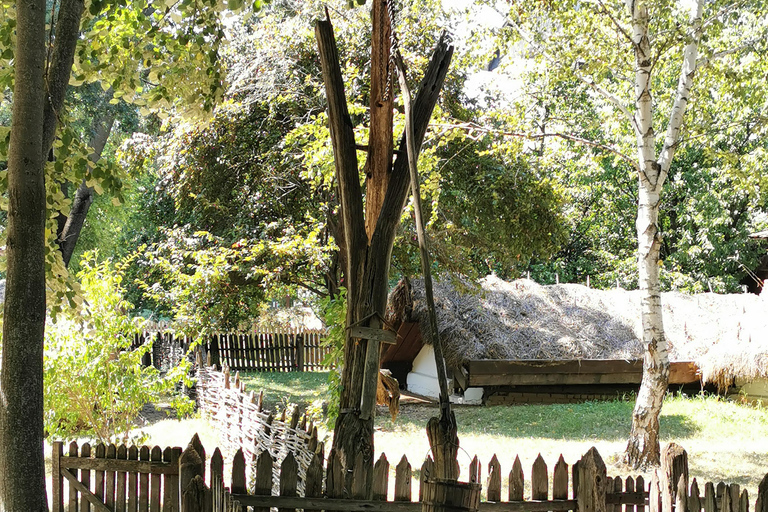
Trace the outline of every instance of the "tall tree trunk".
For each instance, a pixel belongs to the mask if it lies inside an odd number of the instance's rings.
[[[383,318],[387,297],[390,259],[396,231],[409,189],[410,182],[407,158],[398,158],[394,163],[369,242],[363,211],[363,200],[358,171],[354,135],[348,111],[335,40],[330,19],[317,21],[316,34],[327,98],[329,120],[339,191],[346,266],[345,271],[348,304],[346,326],[363,322],[366,326],[380,327],[375,316]],[[365,380],[378,377],[365,372],[367,357],[378,368],[378,347],[350,337],[347,330],[339,415],[334,432],[333,451],[340,456],[345,476],[344,488],[350,491],[352,475],[363,473],[370,483],[372,474],[373,455],[373,417],[368,407],[375,398],[376,386],[364,386]],[[414,103],[414,146],[419,151],[451,60],[453,49],[441,38],[433,55]],[[355,468],[355,460],[361,455],[366,468]],[[400,141],[401,154],[405,156],[405,140]],[[363,390],[374,394],[367,397]]]
[[[637,222],[639,287],[642,293],[641,306],[643,341],[645,347],[643,377],[633,413],[631,430],[624,458],[626,463],[636,467],[660,464],[659,419],[669,376],[669,361],[663,323],[659,279],[659,255],[661,244],[658,221],[661,192],[679,141],[683,117],[686,109],[694,75],[702,29],[701,18],[704,0],[698,0],[692,6],[690,19],[691,36],[684,50],[682,67],[662,149],[657,159],[653,123],[653,106],[651,92],[651,75],[654,65],[649,34],[649,17],[646,4],[628,0],[633,26],[632,36],[636,60],[635,92],[636,96],[634,121],[637,138],[639,191],[639,200]]]
[[[45,247],[46,196],[44,175],[43,126],[45,54],[45,24],[46,4],[44,0],[22,0],[17,3],[17,37],[14,69],[15,75],[11,135],[8,165],[8,189],[7,274],[3,329],[2,364],[0,373],[0,510],[11,512],[43,511],[47,509],[43,449],[43,353],[46,306],[44,257]]]

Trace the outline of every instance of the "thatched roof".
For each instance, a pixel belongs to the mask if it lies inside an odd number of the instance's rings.
[[[447,364],[456,365],[471,359],[642,359],[639,291],[589,289],[583,285],[565,284],[544,286],[524,279],[508,283],[490,275],[474,284],[451,276],[436,281],[434,286],[439,328]],[[670,360],[696,361],[705,381],[721,382],[732,377],[768,377],[768,299],[749,294],[720,295],[711,293],[694,295],[671,292],[662,294],[665,331],[670,344]],[[409,283],[402,281],[390,296],[389,321],[397,327],[401,322],[419,322],[426,343],[432,343],[422,279]]]

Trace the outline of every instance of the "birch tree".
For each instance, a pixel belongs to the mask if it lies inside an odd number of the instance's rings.
[[[761,61],[758,47],[767,27],[761,3],[705,2],[701,0],[673,2],[661,0],[628,0],[624,2],[594,1],[551,4],[549,12],[542,13],[540,3],[516,5],[506,19],[515,40],[525,48],[522,55],[537,63],[527,92],[535,91],[537,107],[523,114],[539,128],[520,134],[566,151],[568,143],[588,146],[595,160],[609,158],[632,169],[639,185],[636,224],[638,285],[642,292],[641,310],[642,338],[645,347],[643,379],[633,413],[625,461],[635,467],[659,464],[659,418],[669,376],[668,347],[664,332],[659,279],[662,235],[658,221],[663,189],[678,148],[697,133],[726,128],[685,121],[690,102],[697,99],[694,81],[698,70],[715,62],[732,70],[731,82],[738,76],[739,68]],[[592,123],[567,125],[557,107],[584,112]],[[562,104],[550,103],[541,91],[556,86],[572,95]],[[698,101],[713,101],[714,91],[699,93]]]

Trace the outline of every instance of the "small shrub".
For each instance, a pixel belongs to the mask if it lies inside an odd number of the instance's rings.
[[[162,376],[154,367],[143,368],[141,364],[142,356],[152,348],[150,342],[131,351],[134,336],[141,328],[139,320],[130,318],[127,313],[134,308],[123,297],[125,291],[122,285],[123,266],[107,262],[97,263],[95,254],[91,253],[84,256],[78,276],[81,282],[83,295],[79,309],[58,316],[56,323],[49,323],[46,329],[46,346],[44,362],[45,382],[45,427],[48,435],[57,439],[90,438],[103,442],[116,441],[127,441],[135,419],[144,405],[168,397],[180,415],[191,411],[192,405],[190,401],[174,392],[176,383],[187,380],[187,368],[185,363]]]

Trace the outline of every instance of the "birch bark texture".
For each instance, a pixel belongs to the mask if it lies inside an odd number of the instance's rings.
[[[2,365],[0,372],[0,474],[0,510],[8,512],[35,512],[47,510],[43,448],[43,356],[46,304],[44,255],[45,245],[46,195],[44,173],[43,131],[46,52],[45,47],[45,24],[46,4],[44,0],[22,0],[17,2],[15,71],[11,134],[8,163],[8,206],[6,296],[4,306]]]
[[[624,457],[626,463],[636,468],[660,464],[659,418],[669,379],[669,361],[667,344],[663,324],[659,276],[661,238],[658,220],[662,189],[680,139],[680,133],[697,64],[698,46],[701,40],[703,0],[696,0],[691,8],[688,42],[684,50],[682,66],[662,148],[656,156],[656,140],[653,124],[654,111],[651,87],[654,61],[649,28],[649,11],[645,1],[627,0],[632,22],[632,42],[635,54],[635,110],[633,123],[637,138],[638,210],[636,225],[638,248],[637,256],[641,302],[642,340],[645,347],[643,377],[632,416],[632,425]]]

